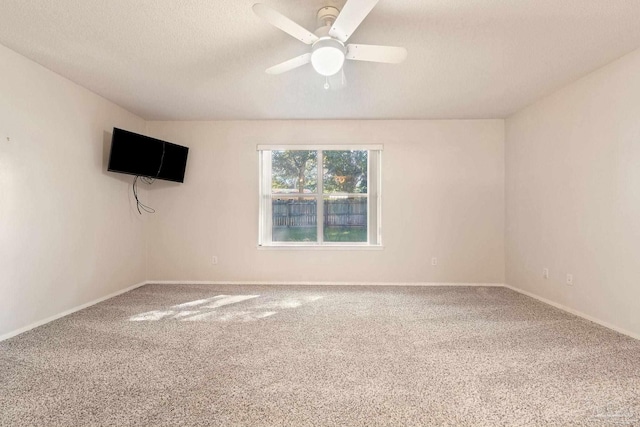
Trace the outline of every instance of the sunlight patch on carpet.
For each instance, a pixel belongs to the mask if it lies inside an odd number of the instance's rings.
[[[199,299],[174,305],[168,310],[155,310],[131,316],[128,320],[133,322],[148,321],[173,320],[186,321],[235,322],[246,322],[260,320],[278,313],[273,310],[283,310],[301,307],[303,305],[320,300],[324,296],[305,296],[293,298],[288,297],[273,301],[267,301],[254,306],[235,311],[228,311],[228,306],[259,298],[261,295],[217,295],[211,298]],[[220,311],[216,310],[224,307],[226,310]]]

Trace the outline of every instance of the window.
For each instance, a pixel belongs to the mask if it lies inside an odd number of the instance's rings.
[[[346,247],[356,246],[369,247],[380,247],[380,178],[381,146],[258,146],[260,157],[260,213],[259,246]]]

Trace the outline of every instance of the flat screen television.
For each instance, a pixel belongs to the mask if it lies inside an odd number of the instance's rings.
[[[108,166],[109,171],[184,183],[184,178],[189,148],[114,127]]]

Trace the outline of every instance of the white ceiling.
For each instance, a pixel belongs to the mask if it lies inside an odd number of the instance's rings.
[[[405,46],[409,51],[407,60],[399,66],[350,61],[344,66],[348,85],[340,91],[324,91],[323,80],[309,65],[278,76],[266,75],[263,69],[308,51],[308,47],[256,17],[251,10],[254,0],[1,0],[0,5],[0,43],[147,119],[170,120],[249,119],[385,119],[498,118],[507,116],[557,88],[633,50],[640,47],[640,0],[381,0],[349,41],[353,43]],[[315,31],[315,12],[328,4],[341,8],[345,0],[261,0],[307,28]]]

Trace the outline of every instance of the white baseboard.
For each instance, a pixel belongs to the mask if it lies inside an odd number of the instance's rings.
[[[44,319],[38,321],[0,336],[0,342],[20,334],[58,319],[83,309],[132,290],[147,284],[148,282],[144,281],[124,289],[118,291],[97,299],[75,307]]]
[[[585,319],[635,339],[640,340],[640,335],[624,329],[607,322],[561,304],[539,296],[530,292],[523,290],[507,284],[503,286],[514,291],[530,297],[564,311],[574,315]]]
[[[503,283],[477,283],[455,282],[330,282],[308,281],[213,281],[204,281],[182,280],[178,281],[154,280],[148,280],[146,284],[173,285],[190,284],[203,285],[275,285],[292,286],[296,285],[303,286],[418,286],[433,287],[437,286],[456,287],[504,287]]]

